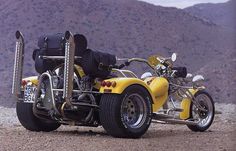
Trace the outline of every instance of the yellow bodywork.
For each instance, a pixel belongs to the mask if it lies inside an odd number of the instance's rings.
[[[80,65],[75,65],[75,68],[79,74],[80,78],[81,77],[85,76],[85,74],[82,68],[83,67],[78,66]]]
[[[116,83],[116,87],[102,87],[100,86],[100,82],[95,82],[95,88],[100,89],[99,91],[102,93],[107,93],[106,89],[107,90],[109,90],[109,93],[121,94],[128,86],[136,84],[143,86],[149,93],[153,101],[153,106],[152,104],[153,112],[154,112],[158,111],[163,105],[167,100],[168,96],[168,82],[165,78],[159,77],[151,77],[144,79],[146,80],[141,80],[137,78],[126,78],[120,77],[122,78],[115,78],[104,80],[107,81],[115,81]],[[190,114],[190,108],[191,100],[188,98],[183,98],[182,102],[181,103],[181,107],[184,111],[180,113],[180,119],[185,119],[189,118]],[[38,85],[38,76],[33,76],[22,79],[24,80],[32,82],[34,85]],[[81,67],[79,66],[75,66],[81,77],[85,75]],[[196,89],[189,89],[193,96],[198,90]]]
[[[151,77],[144,80],[144,81],[137,78],[125,78],[121,77],[123,78],[113,78],[105,80],[105,81],[116,82],[116,86],[114,87],[106,87],[108,86],[102,87],[100,88],[100,92],[103,93],[111,93],[120,94],[129,86],[136,84],[143,86],[149,93],[153,101],[153,112],[155,112],[160,108],[161,108],[163,104],[164,104],[168,97],[168,82],[165,78],[159,77]]]
[[[183,109],[182,113],[181,111],[180,114],[180,119],[183,119],[184,120],[189,118],[190,116],[190,108],[191,102],[190,98],[184,97],[181,102],[181,109]],[[196,95],[194,94],[199,90],[197,89],[189,89],[189,90],[192,95]]]
[[[34,85],[38,85],[38,76],[32,76],[28,77],[21,79],[24,80],[28,82],[29,81],[33,83]]]

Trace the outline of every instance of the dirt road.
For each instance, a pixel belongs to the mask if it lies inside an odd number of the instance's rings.
[[[26,130],[16,121],[14,109],[10,109],[0,108],[0,151],[16,151],[21,150],[28,151],[39,150],[52,151],[57,150],[61,151],[86,150],[100,151],[103,150],[116,150],[114,151],[130,150],[134,151],[139,150],[145,151],[146,150],[175,150],[173,151],[182,150],[189,150],[196,151],[194,150],[225,151],[236,151],[236,120],[235,113],[236,105],[229,105],[217,104],[217,110],[225,109],[221,114],[217,114],[214,122],[210,129],[206,132],[191,132],[185,125],[174,125],[152,124],[147,133],[141,139],[127,139],[113,138],[105,133],[102,127],[95,128],[62,126],[56,131],[47,133],[43,132],[31,132]]]

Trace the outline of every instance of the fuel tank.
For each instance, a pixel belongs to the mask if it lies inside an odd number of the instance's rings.
[[[167,101],[168,95],[169,84],[167,80],[165,78],[161,77],[149,77],[144,80],[145,82],[150,88],[155,98],[153,106],[153,111],[155,112],[162,107],[165,102]]]

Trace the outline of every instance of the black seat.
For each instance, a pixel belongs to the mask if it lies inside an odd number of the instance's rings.
[[[110,55],[112,54],[96,51],[94,51],[90,49],[87,49],[87,40],[85,36],[80,34],[76,34],[75,36],[74,34],[75,47],[75,51],[76,55],[80,56],[83,58],[76,60],[75,59],[75,63],[81,66],[83,69],[86,75],[88,75],[92,77],[105,78],[110,75],[110,67],[116,64],[116,59],[115,55]]]

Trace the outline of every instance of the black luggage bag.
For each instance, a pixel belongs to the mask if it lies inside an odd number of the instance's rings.
[[[75,46],[75,54],[76,56],[80,56],[83,58],[79,59],[76,59],[74,63],[80,65],[83,69],[86,75],[96,78],[96,77],[101,78],[106,78],[110,74],[112,66],[116,64],[116,58],[115,56],[110,54],[97,51],[92,51],[94,50],[87,49],[87,40],[85,36],[80,34],[76,34],[75,36],[74,34]],[[58,33],[60,34],[41,36],[38,41],[38,45],[39,49],[35,49],[32,56],[35,61],[35,68],[37,72],[41,74],[46,71],[48,70],[52,70],[59,65],[64,63],[64,60],[46,59],[44,59],[40,56],[64,56],[65,54],[65,43],[64,34]]]

